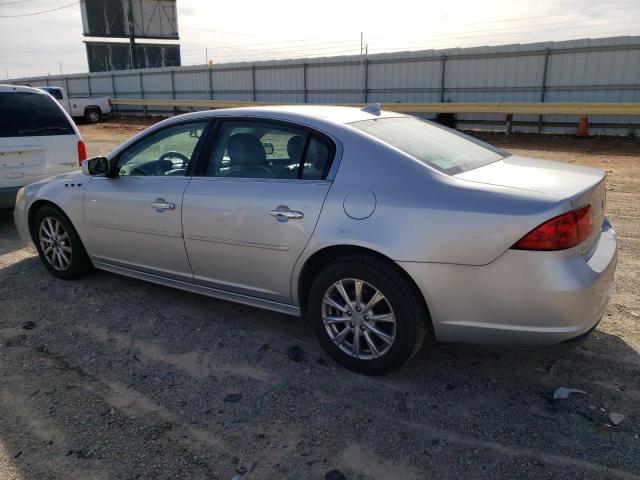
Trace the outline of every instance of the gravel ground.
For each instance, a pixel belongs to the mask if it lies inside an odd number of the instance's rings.
[[[577,139],[561,137],[482,135],[485,139],[520,154],[597,166],[608,171],[608,214],[620,237],[620,257],[615,292],[602,323],[582,346],[564,352],[515,350],[442,344],[422,350],[404,369],[384,377],[368,378],[341,369],[322,352],[306,326],[297,319],[100,272],[80,281],[64,282],[49,275],[31,249],[20,246],[9,213],[0,214],[0,479],[264,479],[345,478],[349,479],[514,478],[640,478],[640,292],[637,275],[639,263],[640,142],[626,139]],[[81,127],[91,155],[105,153],[145,125],[116,122]],[[561,385],[586,391],[565,400],[553,400],[553,391]],[[608,416],[612,412],[625,415],[621,423],[615,427]],[[304,358],[292,356],[291,346],[300,348]]]

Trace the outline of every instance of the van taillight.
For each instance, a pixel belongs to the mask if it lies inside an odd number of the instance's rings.
[[[85,143],[81,140],[80,139],[77,143],[78,158],[79,166],[82,166],[82,162],[87,159],[87,154],[86,147]]]
[[[536,250],[540,251],[561,250],[570,248],[575,246],[587,239],[591,234],[593,230],[593,213],[590,204],[575,210],[555,217],[542,224],[534,229],[514,244],[511,248],[521,250]]]

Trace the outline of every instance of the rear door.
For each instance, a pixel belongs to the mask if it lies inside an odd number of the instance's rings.
[[[215,142],[209,153],[206,168],[193,178],[185,193],[183,203],[183,227],[185,244],[196,282],[211,287],[284,303],[291,303],[291,276],[294,265],[309,240],[317,222],[322,206],[331,184],[326,178],[335,150],[333,142],[320,134],[299,127],[268,120],[232,119],[219,123]]]
[[[44,92],[26,91],[3,86],[0,90],[0,188],[23,186],[51,175],[79,168],[77,144],[79,138],[70,120],[63,112],[54,99]]]

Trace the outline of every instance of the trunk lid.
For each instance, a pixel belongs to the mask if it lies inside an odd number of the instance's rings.
[[[592,236],[580,245],[581,252],[586,256],[590,256],[600,235],[605,211],[605,198],[604,171],[596,168],[535,159],[517,156],[510,156],[499,161],[455,175],[455,178],[466,181],[507,187],[536,192],[564,199],[569,199],[574,209],[590,204],[593,210],[594,230]]]

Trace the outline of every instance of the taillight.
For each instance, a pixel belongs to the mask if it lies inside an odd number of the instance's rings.
[[[591,234],[593,230],[593,217],[591,205],[587,205],[578,209],[558,216],[551,219],[537,227],[523,237],[511,247],[513,249],[546,251],[567,249],[575,246],[587,239]]]
[[[87,154],[86,147],[85,143],[81,140],[80,139],[77,143],[78,158],[79,166],[81,166],[83,161],[87,159]]]

